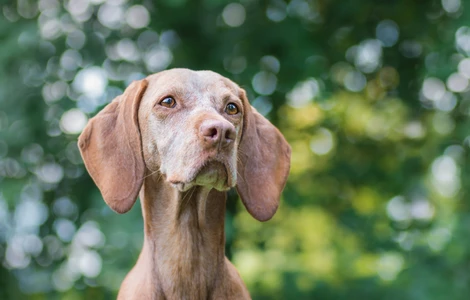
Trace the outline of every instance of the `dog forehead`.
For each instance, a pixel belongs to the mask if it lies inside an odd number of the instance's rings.
[[[156,96],[174,96],[188,100],[204,101],[208,98],[212,98],[212,101],[232,95],[238,97],[239,89],[235,83],[219,74],[211,71],[195,71],[187,69],[171,69],[148,76],[147,79],[149,83],[148,94]]]

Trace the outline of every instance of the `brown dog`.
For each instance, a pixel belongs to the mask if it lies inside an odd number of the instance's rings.
[[[231,81],[214,72],[173,69],[155,74],[132,84],[90,121],[79,138],[79,146],[87,169],[109,206],[118,213],[124,213],[131,209],[139,193],[142,203],[145,235],[143,249],[135,266],[122,283],[118,299],[250,299],[249,293],[233,265],[226,258],[224,252],[224,222],[226,191],[232,187],[236,188],[248,212],[259,221],[269,220],[275,212],[289,172],[291,150],[281,133],[249,104],[244,90]]]

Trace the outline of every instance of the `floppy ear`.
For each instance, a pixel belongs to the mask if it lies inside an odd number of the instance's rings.
[[[142,152],[141,139],[138,123],[138,111],[141,99],[148,83],[144,80],[135,81],[125,90],[124,94],[117,97],[93,118],[89,122],[79,137],[79,148],[86,167],[93,180],[100,190],[105,201],[115,212],[122,213],[128,212],[135,202],[141,187],[143,180],[145,168]]]
[[[291,149],[283,136],[276,127],[275,127],[249,104],[245,91],[241,90],[241,96],[244,106],[244,117],[243,130],[239,148],[239,153],[237,189],[243,203],[250,214],[259,221],[266,221],[272,218],[278,207],[281,193],[286,183],[290,167],[290,159]]]

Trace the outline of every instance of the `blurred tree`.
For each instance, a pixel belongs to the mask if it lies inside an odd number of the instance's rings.
[[[173,66],[213,70],[236,81],[246,89],[253,105],[280,128],[293,147],[292,170],[280,210],[271,222],[260,224],[247,214],[231,191],[227,217],[227,250],[255,299],[468,299],[470,283],[470,208],[467,200],[470,189],[469,169],[470,123],[470,36],[468,0],[406,1],[245,0],[232,2],[223,0],[166,0],[158,1],[97,0],[21,0],[1,3],[0,28],[0,255],[0,299],[114,299],[121,281],[136,259],[142,243],[142,224],[139,206],[119,217],[108,209],[84,169],[75,141],[89,118],[120,93],[131,81]]]

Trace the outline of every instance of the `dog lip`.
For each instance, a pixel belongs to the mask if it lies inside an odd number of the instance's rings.
[[[185,182],[178,180],[167,180],[172,184],[176,184],[174,185],[180,184],[184,184]]]
[[[226,186],[228,190],[231,186],[230,184],[232,183],[233,179],[231,175],[230,168],[227,162],[222,161],[218,159],[208,159],[199,164],[198,166],[193,169],[194,170],[189,177],[189,179],[185,182],[187,183],[191,183],[195,182],[198,176],[204,169],[206,167],[212,164],[220,164],[223,168],[227,177],[224,183],[224,186]]]

